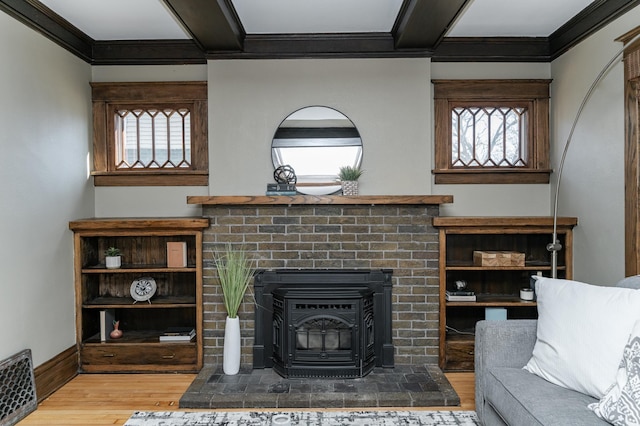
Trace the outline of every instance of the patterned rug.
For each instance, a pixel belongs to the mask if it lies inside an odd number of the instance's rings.
[[[460,425],[465,426],[475,426],[480,425],[475,412],[471,411],[345,411],[323,412],[307,411],[299,412],[147,412],[140,411],[134,413],[124,426],[196,426],[213,425],[236,426],[343,426],[349,425],[386,426],[400,425],[405,426],[421,426],[425,425],[438,426]]]

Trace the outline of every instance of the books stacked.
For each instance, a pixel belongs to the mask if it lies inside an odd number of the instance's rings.
[[[110,336],[111,331],[114,329],[115,311],[114,309],[105,309],[100,311],[100,338],[101,342],[105,342]]]
[[[460,302],[465,301],[471,301],[476,302],[476,294],[472,291],[446,291],[446,301],[456,301]]]
[[[196,333],[195,329],[187,327],[171,327],[166,329],[160,337],[160,342],[189,342],[195,337]]]
[[[267,184],[267,189],[265,195],[270,196],[290,196],[297,195],[297,192],[295,184],[272,183]]]

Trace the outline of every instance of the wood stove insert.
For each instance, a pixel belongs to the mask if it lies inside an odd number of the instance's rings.
[[[254,287],[256,302],[255,313],[254,368],[271,367],[284,377],[335,377],[348,378],[363,377],[375,367],[394,367],[394,350],[391,337],[391,270],[288,270],[259,271],[255,276]]]

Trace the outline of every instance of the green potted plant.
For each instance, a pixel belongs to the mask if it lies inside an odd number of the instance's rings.
[[[339,169],[338,176],[341,182],[343,194],[349,196],[354,195],[358,195],[358,180],[364,172],[360,167],[348,166],[344,166]]]
[[[241,352],[241,341],[238,311],[254,274],[254,263],[245,250],[234,248],[228,243],[223,252],[214,257],[214,261],[218,274],[218,279],[222,288],[224,305],[227,312],[225,331],[223,355],[223,367],[224,373],[230,375],[237,374],[240,366]]]
[[[109,247],[104,251],[105,259],[105,264],[107,269],[119,269],[121,266],[121,252],[119,248],[113,247]]]

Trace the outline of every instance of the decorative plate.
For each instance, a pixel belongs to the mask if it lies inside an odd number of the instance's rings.
[[[157,287],[155,279],[151,277],[141,277],[134,280],[131,285],[130,289],[130,293],[132,297],[136,302],[141,301],[148,301],[155,294]]]

